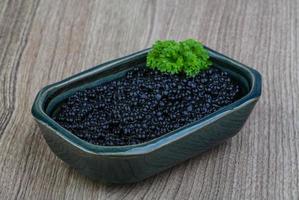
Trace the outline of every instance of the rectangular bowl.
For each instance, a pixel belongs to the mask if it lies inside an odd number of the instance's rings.
[[[32,107],[32,113],[41,128],[41,132],[52,151],[61,159],[77,170],[82,174],[92,179],[110,183],[130,183],[139,181],[158,173],[181,162],[197,155],[233,136],[241,129],[261,94],[261,76],[257,71],[235,61],[206,47],[213,62],[214,66],[228,72],[233,78],[241,83],[243,95],[240,99],[199,120],[164,135],[160,137],[142,144],[122,146],[100,146],[91,144],[79,138],[55,122],[50,116],[59,103],[71,95],[76,91],[95,86],[104,82],[113,80],[122,76],[133,66],[144,65],[146,61],[146,55],[150,49],[146,49],[121,58],[116,59],[97,66],[77,74],[59,82],[49,85],[39,91]]]

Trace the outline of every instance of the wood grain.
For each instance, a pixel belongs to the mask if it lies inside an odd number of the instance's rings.
[[[0,0],[0,199],[170,199],[299,199],[299,67],[299,11],[299,3],[295,0],[253,0],[249,1],[233,0],[191,0],[187,1],[171,0],[131,0],[127,1],[115,0],[88,1],[72,0],[57,1],[47,0]],[[108,185],[92,182],[80,175],[57,158],[47,146],[31,116],[30,110],[36,93],[42,87],[107,60],[114,58],[148,47],[157,39],[182,39],[191,37],[199,39],[208,46],[260,71],[263,76],[263,95],[247,123],[239,134],[224,144],[202,155],[140,183],[128,185]]]

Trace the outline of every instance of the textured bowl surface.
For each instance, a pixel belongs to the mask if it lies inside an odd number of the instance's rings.
[[[258,72],[223,55],[208,48],[207,49],[215,66],[230,73],[234,79],[241,83],[243,92],[243,97],[231,104],[222,108],[215,112],[195,122],[148,142],[136,145],[120,146],[111,147],[94,145],[84,141],[74,135],[50,118],[49,115],[57,106],[60,102],[78,90],[91,87],[122,76],[128,70],[133,66],[145,63],[149,48],[118,59],[113,60],[97,66],[61,81],[44,87],[38,94],[32,107],[32,113],[41,128],[43,136],[53,152],[61,159],[77,170],[81,173],[94,180],[99,180],[110,183],[127,183],[136,182],[142,180],[199,154],[233,136],[241,129],[261,94],[261,76]]]

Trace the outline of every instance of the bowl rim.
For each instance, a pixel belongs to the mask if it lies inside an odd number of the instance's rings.
[[[215,112],[208,115],[196,121],[152,140],[140,144],[121,146],[105,146],[95,145],[83,140],[76,136],[66,129],[61,126],[56,122],[44,111],[43,106],[49,95],[53,91],[66,86],[71,83],[85,78],[102,70],[107,67],[118,65],[143,57],[152,48],[148,48],[101,64],[81,72],[55,83],[50,84],[41,89],[38,93],[33,103],[31,112],[37,122],[53,131],[50,131],[60,137],[71,145],[87,153],[102,156],[118,157],[121,156],[135,156],[149,153],[155,151],[180,139],[187,136],[193,132],[200,129],[237,110],[255,101],[257,101],[261,94],[262,86],[262,78],[259,72],[207,47],[205,47],[208,51],[210,56],[227,64],[239,68],[250,76],[250,81],[251,87],[248,93],[236,101],[228,105],[221,108]]]

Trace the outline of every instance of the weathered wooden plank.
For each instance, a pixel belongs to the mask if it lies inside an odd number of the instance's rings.
[[[2,0],[0,4],[0,161],[0,199],[226,199],[299,199],[299,138],[298,134],[299,126],[299,87],[298,28],[299,7],[297,0],[249,1],[225,0],[176,1],[172,0],[146,1],[95,0],[87,1],[74,0],[58,1],[45,0],[39,1],[28,0],[20,1],[12,1]],[[257,69],[263,74],[264,82],[263,95],[242,131],[235,137],[216,148],[167,171],[137,184],[111,186],[92,182],[71,169],[56,157],[47,146],[30,114],[31,105],[37,92],[41,87],[105,61],[150,46],[156,39],[182,39],[191,37],[197,38],[210,47]]]

